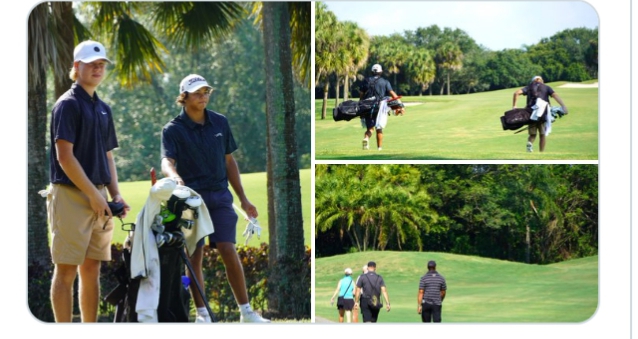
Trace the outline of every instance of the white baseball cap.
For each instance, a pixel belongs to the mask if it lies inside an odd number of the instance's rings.
[[[534,76],[531,81],[532,82],[533,82],[537,79],[541,79],[542,81],[542,77],[537,75],[538,76]]]
[[[346,273],[344,274],[352,274],[352,269],[350,268],[346,268],[344,272]]]
[[[180,83],[180,93],[186,92],[190,93],[194,92],[203,87],[212,88],[202,76],[195,74],[190,74],[183,79]]]
[[[382,68],[380,64],[374,64],[371,69],[373,73],[374,72],[382,72]]]
[[[75,47],[74,52],[74,62],[80,61],[84,63],[89,63],[98,60],[104,60],[110,63],[112,63],[106,56],[106,50],[104,46],[100,43],[92,40],[88,40],[82,42]]]

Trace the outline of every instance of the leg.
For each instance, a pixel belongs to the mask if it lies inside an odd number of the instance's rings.
[[[79,266],[79,303],[81,314],[81,318],[82,322],[97,322],[97,316],[100,293],[100,284],[99,280],[100,276],[100,270],[101,262],[97,260],[87,258],[82,265]]]
[[[426,323],[432,322],[433,305],[425,303],[424,302],[422,312],[423,322],[428,322]]]
[[[344,314],[345,310],[343,308],[339,308],[338,310],[339,316],[339,323],[343,323],[344,321]]]
[[[376,130],[376,134],[377,146],[380,151],[382,147],[383,135],[383,131],[382,129],[378,129]]]
[[[546,138],[547,137],[543,134],[541,134],[540,137],[539,144],[539,148],[540,152],[543,152],[545,148]]]
[[[249,300],[246,288],[243,267],[236,251],[235,244],[225,242],[221,242],[216,244],[218,250],[223,260],[228,280],[238,305],[247,304]]]
[[[203,248],[199,245],[193,254],[189,259],[194,272],[187,271],[187,275],[191,281],[189,290],[192,298],[197,309],[198,308],[205,307],[204,301],[199,293],[195,284],[194,279],[196,279],[200,286],[204,289],[203,266]]]
[[[56,322],[72,322],[73,302],[73,283],[77,274],[77,265],[55,264],[51,287],[51,300],[54,316]]]
[[[354,308],[352,312],[352,322],[357,323],[359,322],[359,313],[360,313],[358,308]]]
[[[348,310],[345,311],[346,321],[347,323],[351,323],[351,321],[352,311]]]
[[[433,305],[433,314],[432,312],[433,318],[433,322],[438,323],[442,322],[441,321],[442,305]]]

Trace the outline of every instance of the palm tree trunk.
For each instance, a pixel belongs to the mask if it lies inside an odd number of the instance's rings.
[[[450,70],[448,70],[447,75],[447,95],[450,95]]]
[[[323,94],[322,111],[321,118],[323,121],[326,117],[327,104],[329,87],[329,80],[326,79],[323,90]]]
[[[307,269],[308,263],[304,260],[305,253],[301,196],[295,128],[295,104],[294,99],[290,24],[290,20],[287,3],[277,2],[264,2],[262,12],[266,70],[266,111],[270,134],[268,148],[270,152],[273,194],[268,200],[273,200],[276,225],[277,251],[277,261],[269,264],[271,271],[269,278],[269,302],[275,298],[281,299],[285,296],[286,303],[279,303],[277,318],[310,318],[310,273]]]

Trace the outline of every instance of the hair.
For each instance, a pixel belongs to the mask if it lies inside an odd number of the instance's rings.
[[[185,102],[188,97],[188,92],[184,92],[180,93],[176,98],[176,104],[180,106],[184,106]]]
[[[75,62],[74,64],[71,68],[69,72],[69,77],[71,80],[75,82],[77,79],[78,75],[77,68],[75,66]]]

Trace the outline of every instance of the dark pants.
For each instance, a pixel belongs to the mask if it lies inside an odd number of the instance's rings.
[[[361,313],[363,317],[363,322],[369,322],[376,323],[378,318],[378,315],[380,311],[380,309],[371,309],[368,304],[368,298],[364,298],[362,297],[360,301],[360,305]]]
[[[423,303],[422,306],[422,310],[421,314],[422,322],[441,322],[442,305],[437,305],[425,303]]]

